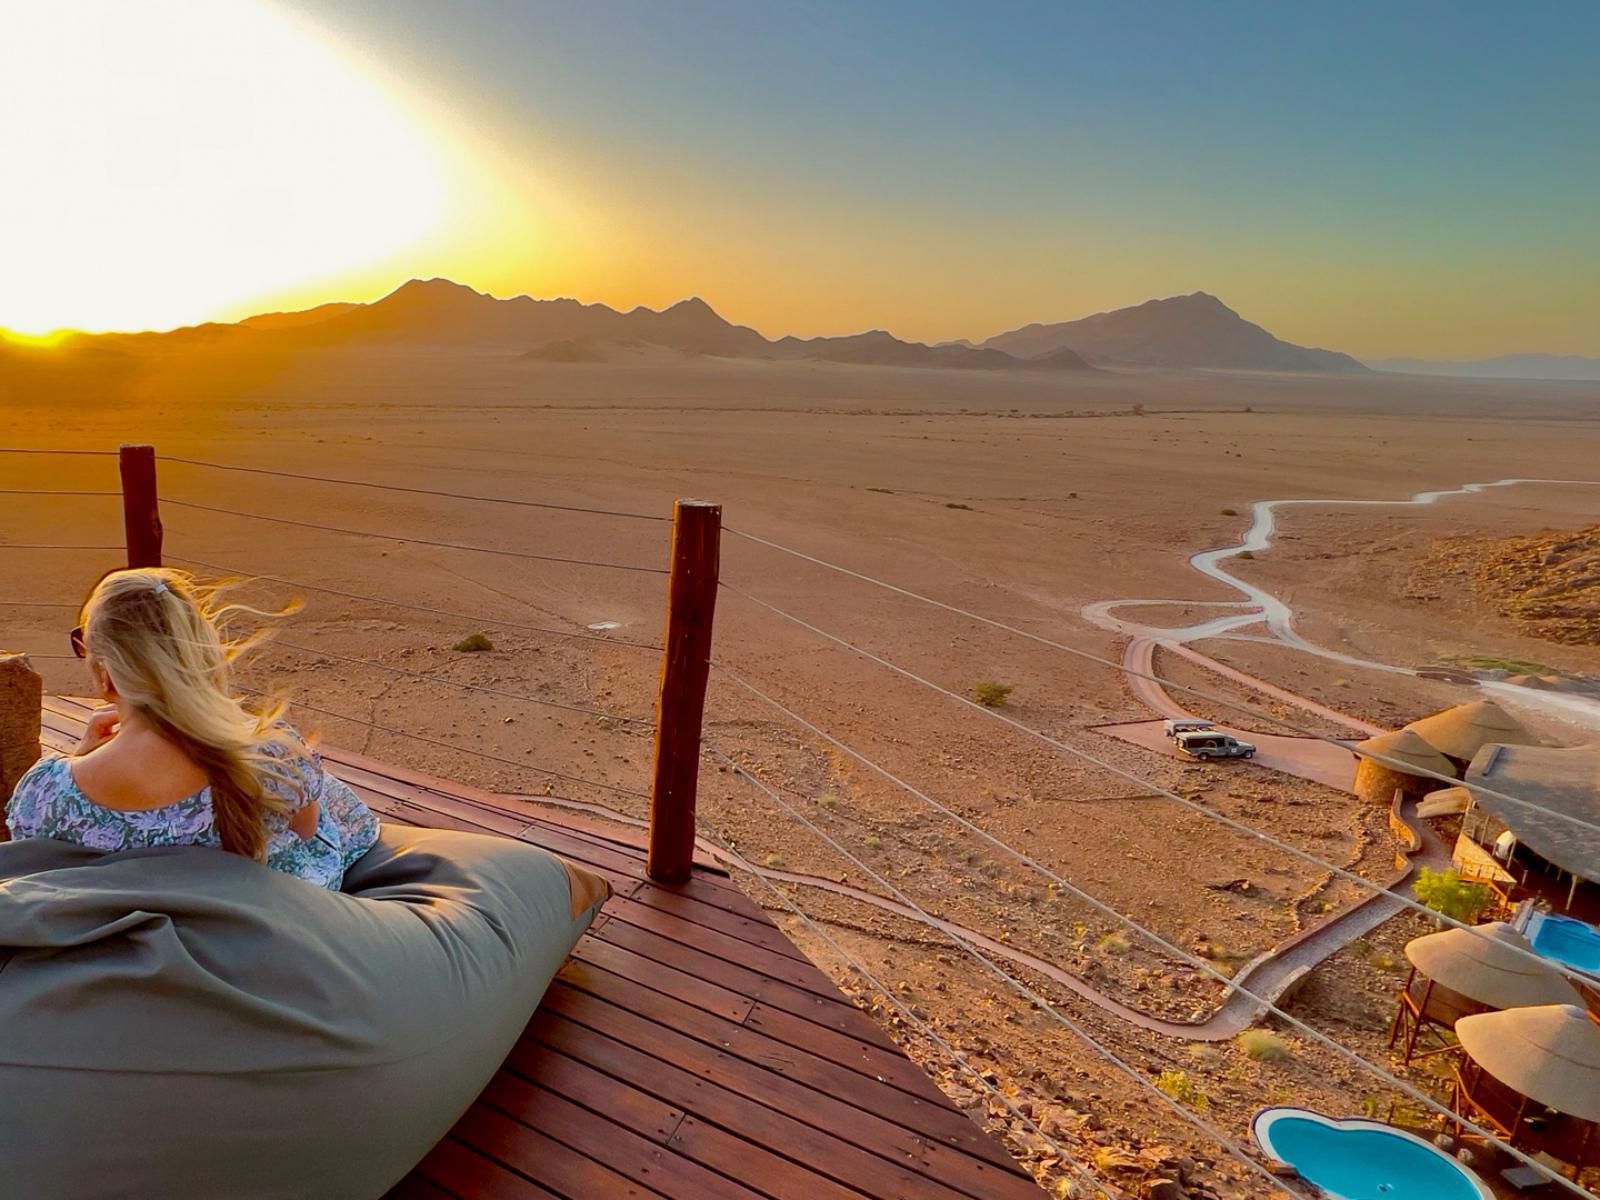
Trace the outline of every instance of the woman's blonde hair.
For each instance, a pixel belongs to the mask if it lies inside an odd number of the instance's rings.
[[[203,586],[185,572],[161,568],[118,570],[103,577],[84,604],[80,618],[90,662],[103,668],[118,696],[151,722],[202,769],[210,781],[215,826],[224,849],[260,861],[265,857],[267,812],[287,814],[297,806],[267,787],[277,781],[293,795],[305,786],[289,767],[307,755],[306,747],[283,724],[286,703],[272,699],[254,711],[231,693],[231,662],[261,635],[233,639],[227,632],[228,619],[237,614],[276,616],[242,605],[221,603],[220,588]]]

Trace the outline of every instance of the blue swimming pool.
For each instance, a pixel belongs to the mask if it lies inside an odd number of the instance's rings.
[[[1589,973],[1600,974],[1600,930],[1573,918],[1552,914],[1535,913],[1528,922],[1527,934],[1534,949],[1543,956]]]
[[[1378,1122],[1358,1119],[1333,1120],[1301,1108],[1270,1108],[1258,1113],[1252,1124],[1253,1137],[1267,1156],[1292,1165],[1302,1178],[1338,1200],[1493,1200],[1492,1194],[1475,1174],[1426,1141]]]

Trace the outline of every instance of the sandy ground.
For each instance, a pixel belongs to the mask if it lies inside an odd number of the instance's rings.
[[[149,440],[165,455],[665,516],[675,496],[720,500],[728,524],[1116,660],[1122,644],[1078,617],[1082,604],[1113,598],[1236,599],[1186,566],[1187,555],[1237,538],[1252,500],[1304,496],[1387,498],[1505,476],[1583,478],[1594,473],[1600,389],[1578,385],[1150,373],[1079,378],[703,361],[665,367],[530,364],[418,350],[382,355],[337,352],[290,362],[165,364],[131,392],[9,396],[5,445],[100,449]],[[306,602],[245,677],[343,717],[301,711],[328,739],[481,785],[643,812],[651,750],[648,728],[659,657],[647,649],[553,636],[513,624],[656,643],[662,630],[663,576],[442,549],[420,539],[660,569],[667,560],[665,523],[357,489],[163,463],[168,555],[472,617],[443,617],[283,584],[257,584],[260,600]],[[956,704],[725,591],[718,604],[715,658],[896,774],[1226,973],[1351,898],[1351,885],[1159,798],[1151,787],[1174,789],[1346,867],[1382,876],[1393,855],[1384,822],[1343,793],[1244,762],[1200,767],[1094,732],[1092,726],[1148,717],[1113,670],[909,600],[728,534],[723,579],[958,693],[987,678],[1013,686],[1005,714],[1148,781],[1136,784]],[[1157,949],[715,673],[705,736],[927,909],[1068,967],[1152,1013],[1187,1018],[1215,1003],[1223,985]],[[792,895],[1073,1149],[1132,1182],[1161,1157],[1192,1159],[1191,1194],[1266,1196],[1272,1191],[1057,1024],[921,927],[803,887]],[[1466,654],[1529,659],[1572,671],[1600,671],[1600,650],[1532,640],[1468,599],[1408,595],[1405,581],[1438,536],[1582,527],[1600,515],[1600,491],[1534,485],[1409,510],[1297,509],[1281,514],[1278,548],[1235,567],[1296,605],[1304,635],[1366,656],[1416,666]],[[1240,1141],[1255,1107],[1289,1100],[1343,1113],[1389,1103],[1393,1091],[1293,1032],[1287,1058],[1262,1063],[1229,1043],[1205,1051],[1131,1029],[1041,979],[1039,989],[1146,1078],[1183,1071],[1182,1104]],[[4,549],[15,542],[117,544],[121,530],[115,498],[0,498],[0,600],[71,604],[115,552]],[[1252,641],[1211,640],[1196,648],[1335,709],[1385,725],[1467,698],[1461,687],[1352,669]],[[1317,971],[1293,1010],[1318,1028],[1379,1059],[1404,931],[1398,920]],[[755,861],[884,890],[757,791],[708,759],[701,808],[707,823]],[[116,488],[114,459],[0,457],[0,488]],[[71,610],[9,605],[0,612],[5,647],[60,654]],[[180,501],[385,534],[362,538],[202,511]],[[793,935],[847,986],[857,986],[824,945],[791,920]],[[49,687],[82,689],[76,663],[39,659]],[[460,683],[614,714],[612,719],[459,689]],[[1171,606],[1140,618],[1186,624],[1208,610]],[[495,651],[457,655],[454,641],[481,629]],[[1176,677],[1199,686],[1204,670],[1169,660]]]

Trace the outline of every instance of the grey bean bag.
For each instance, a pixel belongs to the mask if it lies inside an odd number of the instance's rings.
[[[606,893],[604,882],[522,842],[444,831],[386,827],[377,846],[353,868],[340,895],[214,849],[164,848],[105,855],[45,839],[0,844],[0,1192],[9,1200],[225,1200],[236,1197],[296,1200],[376,1200],[443,1136],[496,1070]]]

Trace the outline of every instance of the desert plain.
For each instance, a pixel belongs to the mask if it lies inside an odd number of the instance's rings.
[[[247,686],[287,690],[305,727],[330,742],[595,819],[645,815],[672,501],[689,496],[721,503],[725,530],[699,804],[707,835],[765,873],[734,876],[837,981],[876,1013],[977,1119],[991,1121],[1062,1196],[1074,1178],[1013,1112],[994,1104],[877,990],[879,984],[990,1079],[1030,1121],[1114,1181],[1179,1170],[1191,1195],[1266,1196],[1274,1191],[1178,1111],[1245,1143],[1250,1112],[1283,1101],[1356,1114],[1414,1103],[1300,1029],[1268,1020],[1283,1052],[1254,1057],[1239,1041],[1175,1038],[1119,1015],[1016,956],[1026,955],[1155,1020],[1200,1021],[1223,1000],[1222,977],[1361,897],[1360,886],[1197,812],[1219,813],[1363,877],[1386,879],[1395,847],[1385,816],[1345,791],[1250,763],[1196,764],[1107,735],[1100,727],[1152,717],[1116,668],[1127,638],[1084,618],[1084,606],[1111,600],[1169,601],[1119,612],[1155,626],[1192,625],[1240,596],[1192,569],[1190,554],[1237,543],[1257,501],[1281,498],[1391,500],[1480,481],[1600,479],[1600,384],[1194,371],[1001,372],[621,355],[614,362],[556,363],[409,345],[246,357],[198,352],[154,361],[135,385],[83,375],[22,379],[3,395],[3,446],[102,451],[133,440],[157,446],[168,562],[204,575],[256,579],[239,593],[266,609],[301,601],[242,673]],[[1356,658],[1410,668],[1478,661],[1532,664],[1571,678],[1600,676],[1600,644],[1551,640],[1442,562],[1455,552],[1545,533],[1571,534],[1600,523],[1600,485],[1534,481],[1414,507],[1317,506],[1280,510],[1273,547],[1229,568],[1292,606],[1300,636]],[[0,629],[3,649],[32,651],[50,690],[82,693],[82,667],[63,655],[73,605],[118,552],[22,546],[117,546],[122,524],[114,496],[0,496]],[[1158,649],[1155,669],[1176,681],[1339,736],[1397,724],[1474,696],[1471,685],[1351,666],[1261,639],[1195,642],[1202,653],[1353,720],[1343,728]],[[1442,1099],[1425,1062],[1403,1070],[1384,1047],[1407,940],[1430,925],[1405,912],[1316,967],[1284,1006],[1299,1020]],[[114,458],[0,454],[0,489],[115,490]],[[888,897],[888,883],[926,913],[984,937],[1036,1000],[1010,989],[933,925],[849,893]],[[211,463],[595,510],[541,509],[196,466]],[[763,540],[1058,642],[1056,649],[765,544]],[[1544,709],[1519,713],[1552,739],[1578,744],[1600,728]],[[1097,905],[964,827],[929,799],[1035,859]],[[984,680],[1012,689],[991,713],[954,700]],[[1107,911],[1124,915],[1212,966],[1212,975],[1155,944]],[[483,654],[452,649],[473,632],[493,642]],[[1270,724],[1232,710],[1230,725],[1272,733]],[[852,862],[744,772],[853,854]]]

